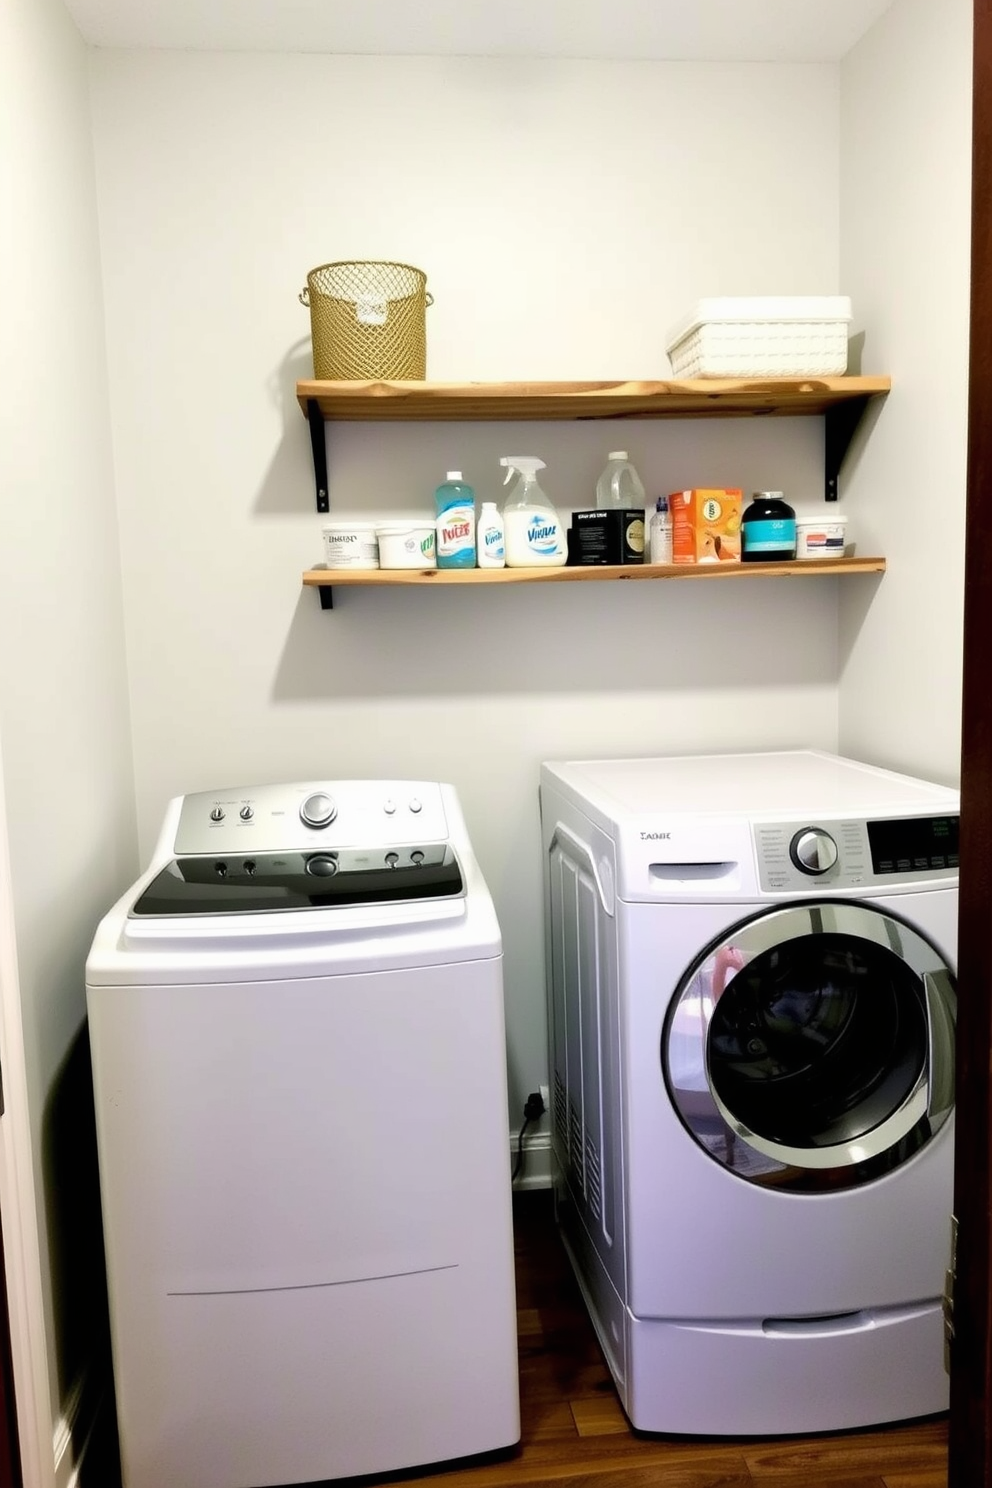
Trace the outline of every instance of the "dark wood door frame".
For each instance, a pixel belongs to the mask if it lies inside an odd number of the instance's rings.
[[[951,1375],[949,1488],[988,1488],[992,1483],[992,1304],[990,1231],[992,1088],[992,717],[992,561],[988,541],[992,504],[992,0],[974,0],[971,319],[963,660],[961,864],[959,939],[959,1010],[955,1211],[959,1223]]]

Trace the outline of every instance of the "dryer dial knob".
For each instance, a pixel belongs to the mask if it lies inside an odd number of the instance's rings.
[[[797,868],[806,875],[818,876],[827,872],[837,864],[839,854],[836,843],[829,833],[820,828],[809,827],[795,834],[790,845],[790,857]]]
[[[313,828],[322,828],[333,822],[337,814],[337,807],[332,798],[320,791],[307,797],[300,807],[300,817],[304,824]]]

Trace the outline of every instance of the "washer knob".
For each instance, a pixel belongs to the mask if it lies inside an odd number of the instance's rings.
[[[821,828],[808,827],[795,834],[790,845],[790,857],[797,868],[806,875],[819,876],[829,871],[837,863],[839,854],[836,843],[830,834]]]
[[[337,807],[332,798],[322,792],[318,792],[306,797],[300,808],[300,817],[304,824],[313,828],[320,828],[329,825],[335,818],[337,814]]]
[[[239,814],[241,821],[249,821],[253,819],[254,815],[254,811],[252,805],[246,804],[240,808]]]
[[[225,817],[225,813],[222,807],[216,806],[210,810],[210,818],[212,822],[217,823],[223,821]]]

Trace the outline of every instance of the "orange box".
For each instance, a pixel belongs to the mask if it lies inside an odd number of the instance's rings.
[[[724,561],[739,562],[741,557],[741,533],[742,489],[693,489],[670,494],[669,501],[672,523],[673,564],[692,564]]]

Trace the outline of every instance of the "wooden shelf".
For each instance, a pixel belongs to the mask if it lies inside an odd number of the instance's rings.
[[[805,578],[884,573],[887,561],[881,557],[863,557],[760,563],[741,562],[667,566],[644,564],[548,568],[464,569],[376,569],[372,570],[316,568],[303,572],[303,586],[318,588],[322,608],[332,608],[332,588],[350,586],[402,586],[437,587],[578,582],[668,580],[742,580],[756,578]]]
[[[299,381],[296,396],[305,415],[315,402],[323,420],[399,421],[411,420],[480,421],[503,420],[565,420],[619,418],[662,418],[821,415],[839,404],[855,399],[883,395],[891,389],[889,377],[846,377],[745,380],[715,379],[654,382],[521,382],[495,383]]]
[[[870,401],[890,392],[889,377],[844,376],[796,379],[705,379],[676,381],[455,383],[419,381],[298,381],[296,397],[309,423],[314,468],[317,512],[329,511],[325,422],[329,421],[419,421],[572,420],[824,416],[825,500],[837,500],[839,468]]]

